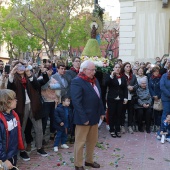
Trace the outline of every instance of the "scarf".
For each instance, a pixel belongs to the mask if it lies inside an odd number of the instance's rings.
[[[159,78],[161,77],[160,73],[158,76],[154,76],[153,73],[151,77],[152,79]]]
[[[79,69],[77,70],[73,67],[70,68],[70,70],[74,71],[77,75],[79,73]]]
[[[21,77],[21,82],[24,88],[26,89],[26,87],[27,81],[25,77],[23,77],[22,79]]]
[[[124,72],[124,75],[126,79],[128,86],[129,84],[132,79],[133,74],[131,73],[129,74],[129,78]]]
[[[170,80],[170,71],[168,69],[167,75],[167,79]]]
[[[116,74],[116,77],[117,79],[122,78],[123,75],[121,73],[118,77]]]
[[[87,76],[82,72],[81,71],[78,75],[78,77],[79,77],[88,82],[92,83],[93,88],[94,87],[96,79],[95,76],[92,78],[90,78]]]

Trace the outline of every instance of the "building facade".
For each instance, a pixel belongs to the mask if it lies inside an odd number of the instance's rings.
[[[133,62],[137,60],[140,61],[149,61],[153,62],[156,57],[161,57],[165,54],[170,54],[170,1],[168,4],[168,0],[120,0],[120,35],[119,54],[119,58],[123,59],[123,61],[129,61]]]

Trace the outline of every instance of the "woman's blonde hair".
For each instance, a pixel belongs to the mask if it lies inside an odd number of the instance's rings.
[[[0,90],[0,112],[2,112],[7,111],[7,110],[10,106],[11,102],[9,101],[12,100],[16,98],[16,93],[14,91],[7,89],[4,89]]]

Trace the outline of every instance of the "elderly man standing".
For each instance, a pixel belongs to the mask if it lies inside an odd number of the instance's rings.
[[[99,164],[93,161],[93,157],[94,149],[98,139],[98,123],[100,118],[103,119],[105,114],[101,96],[101,92],[98,81],[96,79],[94,75],[96,70],[95,66],[93,62],[87,60],[82,63],[80,67],[80,72],[76,78],[72,80],[71,87],[71,96],[73,104],[74,110],[74,123],[76,124],[75,135],[74,156],[74,158],[75,170],[84,170],[83,163],[83,148],[85,144],[86,146],[86,153],[85,166],[90,166],[94,168],[100,168]]]

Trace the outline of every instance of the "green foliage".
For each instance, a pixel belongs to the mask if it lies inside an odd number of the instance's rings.
[[[87,41],[90,37],[90,32],[89,34],[85,31],[85,27],[86,21],[87,19],[85,15],[84,17],[75,19],[74,22],[72,22],[70,26],[70,30],[68,38],[69,38],[71,47],[75,47],[74,48],[78,47],[85,46]]]
[[[0,24],[1,32],[0,37],[0,41],[1,43],[6,42],[7,44],[7,48],[9,55],[9,57],[19,57],[20,53],[22,53],[28,51],[28,50],[32,51],[36,48],[40,47],[39,42],[39,41],[36,37],[32,37],[19,25],[18,21],[13,18],[8,17],[8,16],[11,11],[11,7],[7,8],[9,9],[2,8],[0,9],[0,13],[1,17]],[[29,49],[28,48],[29,46]]]
[[[47,50],[48,51],[46,51],[49,57],[53,57],[56,47],[59,49],[66,49],[68,46],[68,37],[70,26],[70,25],[74,20],[74,15],[80,15],[86,6],[90,6],[91,4],[90,5],[91,0],[76,0],[72,1],[68,0],[52,0],[48,1],[44,0],[36,0],[32,1],[30,0],[24,1],[24,3],[20,0],[13,0],[13,1],[12,5],[13,9],[11,13],[11,17],[14,17],[27,32],[33,36],[34,36],[41,40],[44,44]]]

